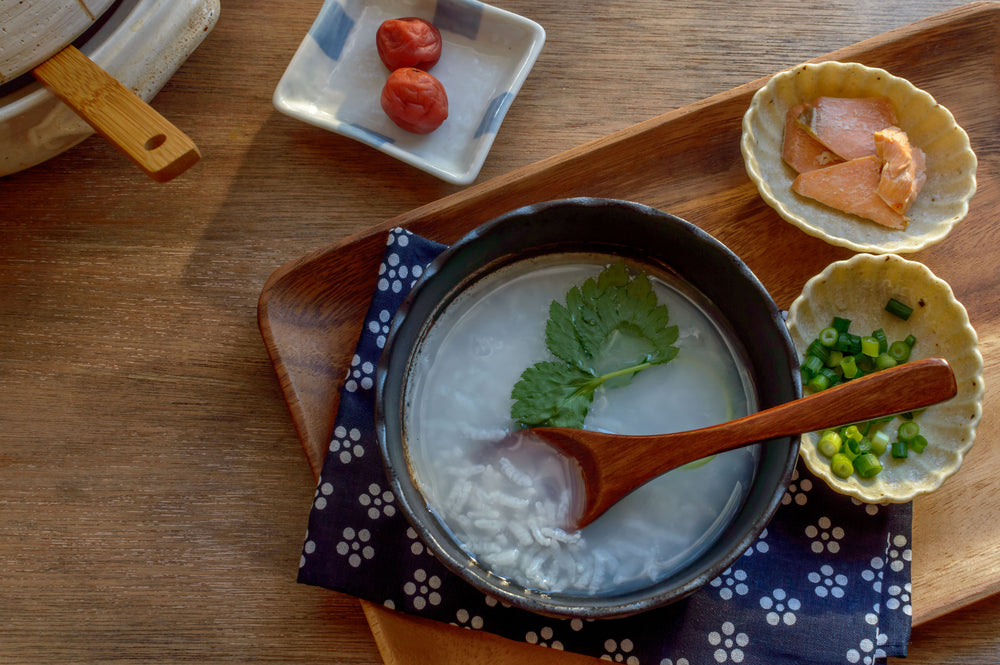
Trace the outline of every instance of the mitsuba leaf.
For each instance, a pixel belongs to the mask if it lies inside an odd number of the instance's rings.
[[[632,277],[622,260],[607,267],[595,278],[590,278],[566,292],[565,305],[555,302],[551,304],[545,330],[546,347],[560,362],[547,361],[536,364],[526,370],[512,392],[513,400],[512,417],[525,426],[551,425],[581,428],[596,389],[605,383],[608,387],[624,385],[641,369],[671,361],[677,354],[678,327],[669,325],[669,308],[658,303],[649,278],[644,272]]]
[[[546,344],[547,348],[559,359],[570,365],[582,368],[586,366],[587,353],[576,333],[575,323],[569,309],[554,300],[549,307],[549,318],[545,326]]]
[[[535,364],[524,371],[512,390],[512,397],[515,401],[512,411],[512,418],[528,427],[540,426],[581,427],[592,400],[594,391],[599,384],[592,375],[576,367],[560,362],[544,361]]]

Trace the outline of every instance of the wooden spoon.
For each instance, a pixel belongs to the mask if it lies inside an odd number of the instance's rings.
[[[578,462],[581,468],[585,491],[585,506],[576,523],[577,529],[586,526],[623,497],[653,478],[679,466],[705,457],[773,438],[795,435],[918,409],[949,399],[957,393],[956,381],[950,365],[942,358],[930,358],[906,363],[722,424],[690,431],[648,436],[620,435],[572,428],[542,427],[525,430],[550,444]]]

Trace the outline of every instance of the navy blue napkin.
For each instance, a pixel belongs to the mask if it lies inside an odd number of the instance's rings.
[[[910,583],[911,504],[869,505],[834,492],[800,465],[778,511],[758,540],[727,571],[685,600],[628,618],[593,622],[576,619],[552,619],[504,605],[474,589],[445,568],[425,546],[399,510],[387,482],[374,432],[373,409],[375,368],[396,309],[429,262],[446,247],[397,228],[389,234],[376,289],[343,387],[335,427],[311,508],[297,581],[338,591],[400,611],[468,628],[489,631],[507,638],[618,662],[650,665],[725,664],[873,664],[892,656],[905,656],[911,626]]]

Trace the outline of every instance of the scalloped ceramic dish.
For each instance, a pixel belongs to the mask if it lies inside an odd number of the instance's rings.
[[[949,285],[938,278],[923,264],[892,255],[859,254],[848,260],[833,263],[806,283],[802,293],[791,305],[787,324],[793,343],[801,357],[809,343],[837,316],[850,319],[852,332],[863,335],[882,327],[890,341],[901,339],[912,333],[917,339],[911,358],[942,357],[948,360],[956,376],[958,394],[950,400],[930,407],[917,417],[921,432],[930,442],[922,454],[911,453],[906,460],[895,460],[886,452],[881,457],[884,468],[876,477],[866,480],[855,475],[843,480],[831,473],[829,460],[817,451],[817,433],[803,434],[799,451],[810,470],[837,491],[871,503],[908,501],[918,495],[933,491],[958,470],[965,454],[973,444],[976,428],[982,414],[983,384],[983,360],[965,308],[956,300]],[[908,321],[903,321],[885,312],[884,307],[891,296],[915,308]],[[897,416],[896,422],[885,425],[894,432],[900,420]]]
[[[532,20],[474,0],[327,0],[273,92],[273,103],[280,112],[358,141],[453,184],[470,184],[478,175],[506,113],[538,57],[546,38],[543,28]],[[382,21],[407,16],[423,17],[439,28],[443,42],[441,60],[429,70],[444,86],[449,100],[449,116],[437,130],[425,135],[410,133],[396,126],[380,108],[380,93],[390,72],[379,59],[374,37]]]
[[[763,198],[783,218],[807,233],[833,244],[861,252],[882,253],[905,253],[918,251],[943,239],[967,214],[969,202],[975,192],[977,160],[965,131],[958,126],[952,114],[929,94],[884,70],[856,64],[831,61],[817,64],[807,63],[779,73],[756,92],[743,118],[741,148],[748,174]],[[906,230],[893,230],[853,215],[841,212],[793,192],[790,187],[797,173],[781,159],[781,150],[786,112],[793,106],[813,100],[820,96],[858,97],[879,96],[891,99],[897,112],[898,123],[913,143],[925,152],[927,180],[908,214],[910,221]]]

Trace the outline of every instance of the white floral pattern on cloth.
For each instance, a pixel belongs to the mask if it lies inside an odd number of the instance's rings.
[[[801,603],[798,599],[789,597],[783,589],[778,588],[760,599],[760,606],[767,611],[766,618],[767,623],[772,626],[785,625],[792,626],[796,621],[796,611],[800,609]]]
[[[367,509],[367,514],[370,520],[376,520],[383,516],[388,517],[395,515],[396,509],[394,505],[395,498],[392,492],[387,489],[383,489],[379,483],[373,482],[367,487],[367,492],[362,494],[358,497],[358,501],[361,506]]]
[[[361,435],[361,431],[357,428],[347,428],[339,424],[334,430],[329,447],[329,453],[335,455],[336,459],[342,464],[348,464],[353,460],[363,457],[365,453],[365,447],[360,443]]]
[[[403,586],[404,593],[409,597],[414,608],[420,610],[429,605],[440,605],[442,600],[439,590],[442,583],[440,577],[429,573],[421,568],[414,571],[412,580],[405,582]]]
[[[537,633],[532,630],[527,632],[524,637],[524,641],[540,646],[552,648],[558,650],[564,649],[560,640],[554,639],[555,635],[554,629],[549,626],[543,626]]]
[[[806,661],[820,665],[875,664],[890,656],[905,656],[910,628],[910,504],[871,506],[834,493],[800,464],[769,527],[729,567],[701,589],[672,605],[617,620],[551,619],[523,611],[481,593],[443,567],[398,510],[384,473],[373,428],[374,373],[396,310],[425,268],[445,247],[396,228],[388,236],[374,294],[343,386],[330,447],[313,497],[298,570],[298,581],[347,593],[396,610],[548,648],[562,649],[613,662],[670,665],[712,664],[787,665]],[[801,645],[802,653],[790,652],[789,645]]]
[[[815,524],[811,524],[806,527],[805,532],[806,536],[811,539],[810,547],[814,553],[822,553],[824,549],[833,554],[837,554],[840,550],[841,545],[840,540],[844,538],[845,532],[842,527],[834,525],[830,518],[824,515],[819,518]]]
[[[816,571],[808,573],[808,579],[810,583],[814,584],[814,591],[816,595],[821,598],[825,598],[831,596],[836,599],[840,599],[844,597],[848,581],[847,576],[841,573],[836,573],[834,567],[829,564],[823,564],[817,573]],[[874,593],[880,593],[880,590],[876,588]]]
[[[484,627],[484,622],[481,616],[470,614],[468,610],[464,609],[459,609],[456,613],[456,620],[453,625],[470,629],[479,630]]]
[[[725,621],[718,631],[714,630],[708,634],[708,642],[714,649],[712,655],[716,663],[743,663],[746,657],[745,648],[750,644],[750,638],[745,632],[737,632],[735,625],[729,621]]]
[[[628,665],[639,665],[640,661],[633,653],[635,646],[631,639],[626,638],[619,641],[610,638],[605,641],[604,646],[605,652],[600,657],[600,659]]]
[[[798,469],[793,471],[792,477],[785,494],[782,498],[782,505],[787,505],[793,502],[799,505],[804,505],[808,500],[808,493],[812,488],[812,479],[805,477],[800,477]]]
[[[352,359],[351,365],[344,383],[344,390],[351,392],[355,392],[359,390],[371,390],[374,385],[374,378],[375,366],[373,362],[369,360],[362,360],[360,356],[355,354]],[[378,318],[392,319],[390,313],[385,311]],[[381,333],[383,330],[382,326],[376,324],[377,331]],[[389,329],[385,329],[386,334]]]
[[[349,565],[353,568],[359,568],[364,561],[374,559],[375,549],[370,543],[372,536],[371,532],[367,529],[356,530],[350,527],[345,527],[341,533],[341,538],[336,545],[336,553],[346,558]]]
[[[710,587],[714,587],[719,589],[719,596],[724,600],[730,600],[736,595],[744,596],[749,592],[749,588],[747,584],[747,574],[743,569],[730,567],[718,577],[712,580],[709,584]]]

